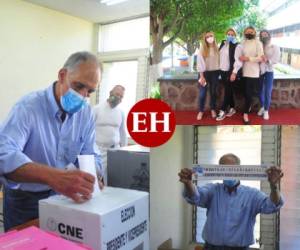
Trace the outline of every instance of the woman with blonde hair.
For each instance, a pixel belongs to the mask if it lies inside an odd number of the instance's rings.
[[[224,96],[223,103],[217,118],[216,119],[218,122],[226,118],[224,117],[229,117],[233,116],[236,112],[235,108],[234,93],[234,82],[230,81],[230,77],[232,73],[235,60],[235,56],[234,58],[236,47],[239,45],[236,39],[237,33],[233,28],[229,28],[226,32],[226,40],[222,41],[219,49],[220,53],[220,71],[221,79],[224,85]]]
[[[216,107],[217,87],[219,80],[219,52],[215,36],[213,32],[209,31],[204,34],[202,40],[202,45],[199,51],[197,59],[197,67],[199,74],[199,92],[200,90],[199,97],[199,112],[197,116],[197,120],[201,120],[203,116],[204,112],[206,98],[207,88],[209,88],[210,96],[210,104],[211,114],[212,118],[216,119]]]
[[[244,107],[243,118],[244,124],[250,124],[249,115],[251,109],[252,101],[255,91],[259,89],[260,63],[262,60],[264,54],[263,47],[262,43],[256,38],[256,31],[254,27],[250,26],[244,30],[244,39],[241,44],[237,46],[235,53],[235,60],[233,72],[230,79],[232,81],[236,80],[236,75],[239,69],[242,68],[243,75],[242,80],[244,87],[245,106]]]

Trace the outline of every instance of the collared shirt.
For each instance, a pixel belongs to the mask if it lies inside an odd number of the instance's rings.
[[[103,147],[107,148],[119,146],[127,146],[127,139],[126,128],[125,124],[126,124],[124,112],[117,106],[117,107],[112,108],[107,101],[99,104],[95,106],[93,110],[94,112],[95,120],[96,138],[96,142],[99,147]]]
[[[57,103],[54,96],[54,85],[50,85],[47,89],[31,93],[22,98],[13,108],[5,121],[0,128],[0,175],[3,183],[10,188],[15,189],[21,189],[27,191],[43,191],[51,189],[48,185],[33,183],[17,183],[5,178],[4,175],[12,172],[21,166],[27,163],[34,162],[44,164],[56,168],[63,169],[70,163],[76,164],[78,154],[94,154],[98,170],[101,174],[101,167],[99,151],[95,143],[95,129],[94,120],[91,109],[89,105],[76,113],[71,115],[67,114],[63,123],[61,119],[62,112]]]
[[[202,234],[203,239],[209,243],[214,245],[244,247],[248,246],[254,243],[253,233],[256,215],[259,213],[268,214],[276,212],[283,206],[283,201],[281,198],[278,205],[275,205],[267,195],[257,189],[241,185],[237,187],[236,191],[229,193],[226,187],[222,183],[212,184],[211,183],[197,188],[197,193],[192,197],[188,197],[186,190],[185,190],[183,195],[187,202],[203,208],[207,208],[207,219]]]

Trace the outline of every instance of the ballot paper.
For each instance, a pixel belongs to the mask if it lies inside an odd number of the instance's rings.
[[[225,180],[231,179],[248,180],[267,180],[267,175],[266,171],[269,166],[267,165],[222,165],[202,164],[195,164],[192,168],[194,172],[193,179],[200,180],[216,180],[220,179]]]
[[[93,197],[100,194],[101,192],[100,188],[99,187],[97,175],[95,161],[94,155],[78,155],[78,159],[79,165],[80,170],[88,173],[94,176],[95,178],[94,190],[92,195]]]

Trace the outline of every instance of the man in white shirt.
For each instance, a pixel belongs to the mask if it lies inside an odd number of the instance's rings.
[[[100,150],[102,159],[102,167],[104,174],[104,183],[107,184],[107,153],[108,149],[121,147],[127,145],[126,122],[124,113],[118,106],[121,102],[124,96],[125,88],[120,85],[116,85],[110,92],[109,98],[104,102],[99,104],[94,107],[95,120],[96,138],[96,142]]]

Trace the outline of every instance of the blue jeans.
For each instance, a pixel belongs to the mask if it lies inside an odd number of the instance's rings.
[[[4,228],[5,232],[13,227],[26,223],[31,220],[38,218],[38,204],[39,200],[47,198],[51,195],[56,194],[52,190],[40,192],[31,192],[19,190],[15,190],[7,188],[4,188],[3,208]]]
[[[210,96],[210,106],[211,110],[215,110],[216,108],[217,91],[217,87],[219,82],[219,71],[207,71],[203,73],[207,83],[204,87],[200,85],[200,87],[199,92],[200,90],[199,97],[199,108],[200,112],[204,112],[206,97],[207,92],[207,88],[209,88]]]
[[[264,107],[264,110],[269,110],[271,101],[271,97],[273,85],[274,73],[272,72],[267,72],[260,76],[260,99],[261,107]]]

